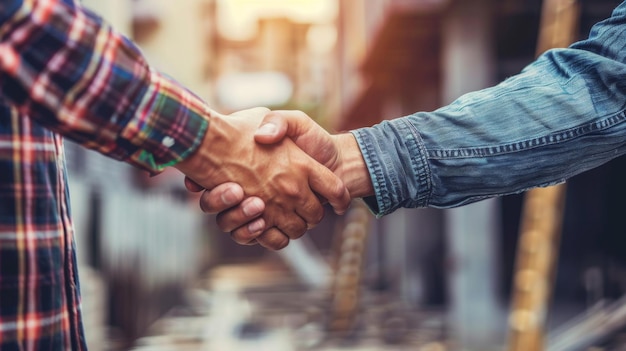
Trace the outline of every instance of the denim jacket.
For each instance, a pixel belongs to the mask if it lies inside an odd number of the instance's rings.
[[[377,216],[388,214],[401,207],[426,207],[447,208],[459,206],[491,197],[521,192],[531,188],[557,184],[575,175],[600,165],[626,152],[626,1],[614,10],[611,17],[595,25],[588,39],[575,43],[568,48],[548,50],[520,73],[493,87],[464,95],[451,104],[432,112],[422,112],[353,131],[367,165],[376,195],[365,200]]]

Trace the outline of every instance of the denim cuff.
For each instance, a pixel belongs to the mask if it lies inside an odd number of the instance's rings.
[[[430,174],[425,155],[423,142],[417,130],[409,123],[400,119],[390,121],[386,121],[373,127],[363,128],[352,131],[357,141],[369,171],[376,196],[364,199],[369,208],[378,218],[390,213],[401,207],[413,208],[418,207],[427,207],[431,187]]]

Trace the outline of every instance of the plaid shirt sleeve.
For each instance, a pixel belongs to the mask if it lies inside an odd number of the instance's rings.
[[[208,126],[208,108],[202,100],[170,78],[153,69],[146,61],[136,46],[74,0],[4,0],[0,5],[0,95],[24,115],[29,116],[44,126],[89,148],[155,173],[182,160],[198,146]]]

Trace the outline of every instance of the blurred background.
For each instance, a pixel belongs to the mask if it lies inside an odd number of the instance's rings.
[[[214,217],[200,213],[195,195],[186,194],[180,173],[168,172],[152,178],[130,167],[67,143],[67,155],[80,266],[86,334],[91,350],[451,350],[512,350],[511,336],[538,324],[546,350],[625,350],[626,305],[620,300],[626,289],[626,222],[622,220],[626,165],[622,158],[568,181],[560,237],[549,257],[554,263],[544,309],[529,318],[518,318],[512,298],[520,285],[515,271],[525,195],[507,196],[452,210],[416,209],[400,210],[377,221],[358,200],[344,218],[327,211],[324,221],[301,240],[278,252],[238,245],[215,227]],[[223,114],[254,106],[303,110],[331,132],[353,129],[447,104],[465,92],[487,87],[517,73],[536,56],[541,31],[550,25],[542,21],[542,0],[83,0],[84,4],[135,41],[151,63],[189,88]],[[585,38],[594,23],[609,16],[619,0],[559,1],[562,6],[578,5],[573,39]]]

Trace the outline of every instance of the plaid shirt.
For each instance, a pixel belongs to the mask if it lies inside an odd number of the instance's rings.
[[[63,136],[116,159],[124,161],[154,173],[183,159],[199,144],[208,125],[206,104],[175,82],[151,68],[134,45],[72,0],[1,0],[0,8],[0,349],[5,350],[86,350],[81,323],[80,296],[63,152]]]

